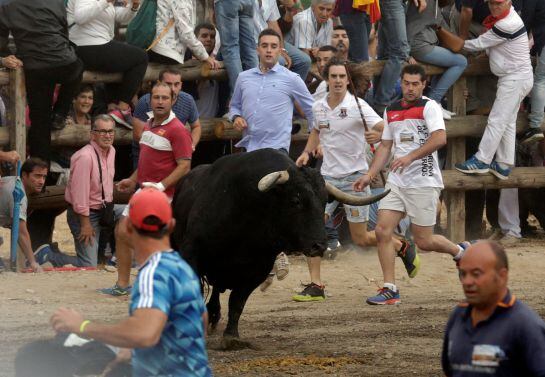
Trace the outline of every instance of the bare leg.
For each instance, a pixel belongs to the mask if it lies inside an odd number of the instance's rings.
[[[433,234],[433,226],[419,226],[411,223],[411,229],[413,233],[414,240],[416,244],[421,250],[426,251],[433,251],[450,254],[454,257],[460,252],[460,248],[455,244],[443,236]]]
[[[116,254],[118,274],[118,278],[117,285],[120,287],[125,288],[130,285],[130,273],[132,262],[132,245],[130,245],[130,241],[126,233],[126,224],[127,218],[123,217],[118,223],[115,229],[116,245]]]
[[[307,257],[307,262],[309,270],[311,281],[311,282],[321,286],[322,285],[321,276],[321,262],[322,258],[320,257]]]
[[[377,246],[377,239],[375,231],[367,231],[367,222],[361,223],[355,223],[349,222],[349,228],[351,236],[353,242],[359,246],[363,247],[372,246]],[[401,241],[394,236],[392,240],[394,246],[394,250],[397,251],[401,249],[402,245]]]
[[[379,210],[377,224],[375,231],[377,243],[379,260],[381,265],[384,281],[386,283],[395,284],[395,258],[396,256],[394,244],[393,231],[403,217],[405,213],[391,210]]]

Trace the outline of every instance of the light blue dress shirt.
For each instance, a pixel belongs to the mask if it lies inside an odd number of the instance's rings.
[[[243,133],[243,138],[236,146],[245,148],[248,152],[259,149],[268,148],[289,150],[291,140],[292,120],[295,100],[299,103],[308,121],[312,125],[313,115],[312,110],[313,98],[300,76],[277,64],[265,74],[258,67],[239,73],[230,105],[230,120],[236,115],[240,115],[246,120],[248,127]]]

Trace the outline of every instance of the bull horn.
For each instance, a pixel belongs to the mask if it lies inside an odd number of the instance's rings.
[[[258,184],[258,189],[262,192],[266,192],[271,189],[274,185],[279,184],[283,184],[289,180],[289,174],[287,170],[282,171],[278,171],[270,173],[261,178]]]
[[[389,189],[379,194],[372,196],[363,197],[350,194],[344,192],[340,190],[328,182],[325,183],[328,193],[341,203],[356,206],[362,206],[371,204],[380,200],[387,195],[391,191]]]

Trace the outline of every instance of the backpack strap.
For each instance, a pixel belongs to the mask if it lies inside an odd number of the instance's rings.
[[[151,50],[166,34],[169,30],[174,24],[174,18],[170,19],[165,27],[158,36],[157,36],[146,50],[147,51]]]

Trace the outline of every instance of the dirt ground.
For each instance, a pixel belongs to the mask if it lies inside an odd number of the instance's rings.
[[[421,255],[422,269],[415,279],[408,279],[399,260],[396,266],[402,304],[394,307],[373,307],[364,303],[365,298],[373,294],[380,284],[380,270],[375,248],[362,251],[349,251],[333,261],[324,262],[322,272],[327,287],[328,299],[321,303],[294,303],[290,296],[300,289],[300,283],[309,280],[306,264],[301,257],[291,258],[290,274],[284,281],[276,282],[265,294],[257,291],[250,297],[240,323],[241,336],[259,349],[230,352],[217,351],[221,331],[209,336],[208,347],[211,366],[217,376],[441,376],[440,355],[444,325],[452,308],[463,297],[454,264],[448,256],[433,253]],[[14,376],[13,362],[16,351],[23,344],[41,338],[51,337],[53,333],[48,323],[49,316],[58,306],[69,306],[84,312],[90,320],[107,322],[119,320],[127,314],[128,299],[103,296],[94,290],[114,284],[116,274],[104,271],[86,271],[36,274],[18,274],[6,272],[0,274],[0,376]],[[536,239],[526,240],[508,250],[510,261],[510,286],[513,293],[545,317],[545,294],[542,289],[545,266],[545,234]],[[64,222],[60,220],[55,237],[64,251],[73,249],[70,234]],[[9,249],[3,244],[0,255],[6,259]],[[222,299],[224,317],[226,317],[226,294]],[[7,244],[10,238],[4,230],[0,230]]]

